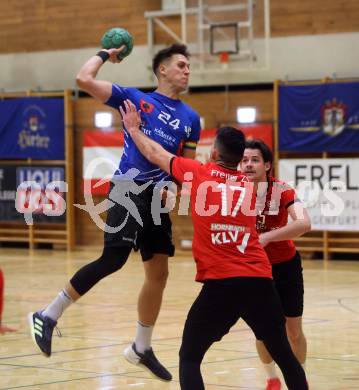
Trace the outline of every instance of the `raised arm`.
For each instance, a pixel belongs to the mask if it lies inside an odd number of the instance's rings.
[[[170,165],[171,159],[175,156],[167,151],[160,145],[145,135],[140,129],[141,122],[140,111],[137,111],[136,106],[129,100],[124,101],[125,110],[120,105],[120,112],[122,116],[125,127],[128,132],[143,156],[144,156],[151,162],[168,173],[170,173]]]
[[[113,63],[118,63],[122,61],[117,58],[117,55],[126,47],[122,45],[119,49],[114,48],[107,50],[103,49],[96,55],[90,58],[81,68],[76,78],[76,82],[79,88],[83,90],[98,100],[104,103],[111,97],[112,91],[112,83],[108,81],[96,80],[97,73],[101,67],[107,59]]]

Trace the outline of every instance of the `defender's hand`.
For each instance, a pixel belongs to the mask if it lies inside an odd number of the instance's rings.
[[[140,114],[141,110],[137,110],[136,106],[128,99],[127,99],[123,102],[124,107],[123,109],[121,105],[119,108],[122,118],[124,125],[124,126],[129,132],[138,131],[140,130],[141,121],[141,117]]]

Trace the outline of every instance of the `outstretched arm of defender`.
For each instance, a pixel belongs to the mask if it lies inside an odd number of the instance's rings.
[[[160,145],[145,135],[140,129],[141,122],[140,111],[137,111],[136,106],[129,100],[124,101],[125,110],[120,105],[120,111],[126,129],[142,154],[144,156],[151,162],[159,167],[168,173],[170,173],[170,161],[175,156],[167,151]]]
[[[84,90],[86,92],[96,99],[104,103],[111,97],[112,93],[112,83],[108,81],[96,80],[96,77],[99,70],[104,63],[104,61],[99,55],[95,55],[88,60],[81,68],[76,78],[76,82],[80,89]],[[109,56],[108,60],[113,63],[118,63],[122,61],[117,58],[117,56],[121,51],[125,49],[125,44],[119,48],[114,48],[107,50],[102,48],[101,52],[107,52]]]
[[[292,221],[285,226],[264,233],[259,236],[260,243],[264,246],[271,242],[281,241],[286,240],[291,240],[299,237],[311,229],[311,222],[310,217],[307,211],[300,202],[296,202],[288,207],[288,213],[291,217]]]

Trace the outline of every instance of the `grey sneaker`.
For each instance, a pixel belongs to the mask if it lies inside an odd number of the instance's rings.
[[[154,354],[153,350],[151,348],[143,353],[137,352],[135,342],[133,344],[127,347],[124,351],[124,356],[127,361],[133,364],[141,366],[149,370],[151,374],[160,379],[164,381],[171,381],[172,377],[171,373],[160,363]]]
[[[34,342],[45,356],[50,357],[51,355],[51,347],[52,337],[53,331],[57,323],[57,322],[48,317],[43,316],[41,312],[37,312],[33,313],[28,313],[28,321],[31,333],[32,338]]]

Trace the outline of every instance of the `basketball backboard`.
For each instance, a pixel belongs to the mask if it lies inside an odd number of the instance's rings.
[[[148,49],[153,50],[154,46],[162,43],[167,44],[177,41],[187,44],[192,55],[192,72],[207,73],[214,73],[222,71],[224,67],[229,71],[247,71],[251,69],[267,69],[269,60],[269,41],[270,35],[269,0],[243,0],[239,1],[231,0],[171,0],[169,5],[166,1],[162,2],[162,10],[145,12],[148,28]]]

